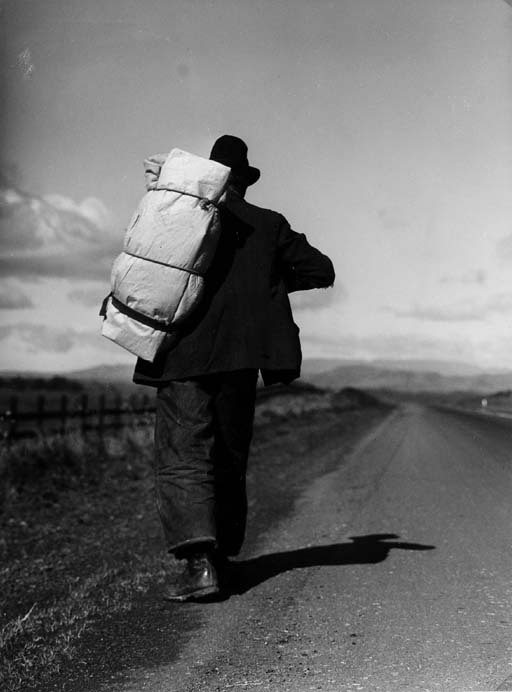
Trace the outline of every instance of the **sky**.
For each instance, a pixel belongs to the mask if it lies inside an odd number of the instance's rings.
[[[135,358],[100,335],[99,304],[109,290],[110,266],[122,247],[124,230],[144,191],[143,158],[178,147],[207,158],[217,136],[227,133],[242,137],[248,144],[250,162],[262,170],[261,180],[248,190],[248,201],[283,213],[293,228],[333,259],[337,276],[335,288],[298,294],[291,297],[305,357],[428,359],[463,361],[491,371],[512,368],[512,6],[502,0],[161,0],[4,0],[0,5],[2,111],[0,121],[0,369],[64,372],[106,363],[133,363]]]

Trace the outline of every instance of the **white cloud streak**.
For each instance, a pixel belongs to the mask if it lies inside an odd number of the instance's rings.
[[[499,259],[507,262],[512,261],[512,234],[509,234],[498,241],[496,248],[496,252]]]
[[[487,275],[485,271],[480,269],[475,269],[464,274],[458,275],[445,275],[440,279],[440,283],[445,284],[474,285],[484,285],[487,281]]]
[[[97,347],[102,345],[102,336],[89,332],[83,332],[70,328],[57,328],[42,324],[20,323],[0,326],[0,342],[12,337],[24,348],[35,354],[43,352],[58,353],[66,353],[78,346],[88,346]]]
[[[503,293],[489,297],[484,301],[478,302],[467,300],[449,305],[417,305],[410,309],[402,310],[386,306],[385,310],[398,317],[407,318],[423,321],[442,322],[458,322],[483,321],[495,315],[512,314],[512,294]]]
[[[9,281],[0,283],[0,310],[16,310],[32,308],[34,304],[27,294],[20,286]]]
[[[34,197],[12,186],[0,190],[0,271],[3,276],[91,278],[104,279],[109,277],[112,261],[122,246],[122,235],[113,231],[113,224],[109,212],[100,200],[92,197],[79,203],[60,195],[48,195],[44,197]]]

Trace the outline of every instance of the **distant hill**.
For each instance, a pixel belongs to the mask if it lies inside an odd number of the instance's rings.
[[[302,366],[302,374],[308,376],[332,370],[338,366],[352,364],[357,361],[351,361],[338,358],[312,358],[310,359],[304,359]]]
[[[512,388],[512,371],[497,373],[486,372],[473,365],[459,362],[430,360],[381,360],[369,361],[329,358],[305,359],[302,370],[302,380],[318,386],[339,390],[349,386],[361,389],[386,389],[405,392],[471,392],[487,394]],[[69,372],[62,374],[67,378],[84,382],[94,382],[116,387],[139,387],[132,384],[134,365],[121,364],[117,365],[101,365],[91,368]],[[28,376],[41,376],[41,373],[0,373],[5,376],[18,374]],[[52,373],[47,373],[45,377],[52,378]]]
[[[405,392],[434,392],[443,393],[459,391],[469,391],[487,393],[505,389],[512,388],[512,372],[498,373],[481,373],[470,375],[452,375],[424,370],[394,369],[373,365],[360,364],[356,365],[342,365],[325,372],[304,376],[308,380],[313,382],[318,386],[339,389],[346,387],[355,387],[361,389],[387,389]]]
[[[65,374],[71,378],[83,380],[92,380],[114,382],[131,382],[132,380],[135,363],[131,365],[122,364],[112,365],[100,365],[87,369],[74,371]]]
[[[430,372],[452,376],[471,376],[485,374],[484,370],[474,365],[463,362],[431,359],[406,359],[402,360],[386,359],[368,360],[332,358],[304,359],[302,373],[307,376],[323,372],[331,371],[338,367],[364,366],[393,371]]]

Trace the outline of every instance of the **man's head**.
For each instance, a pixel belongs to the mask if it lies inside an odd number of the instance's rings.
[[[216,140],[211,151],[210,159],[218,162],[231,168],[230,183],[241,192],[244,194],[247,187],[255,183],[260,178],[260,173],[259,169],[249,165],[247,156],[248,148],[244,141],[237,137],[230,135],[224,135]]]

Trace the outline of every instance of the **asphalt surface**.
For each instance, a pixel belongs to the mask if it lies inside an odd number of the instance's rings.
[[[293,511],[264,534],[241,558],[237,570],[238,592],[222,602],[180,606],[173,603],[167,617],[180,618],[180,607],[196,618],[195,626],[183,632],[179,656],[171,663],[134,668],[122,682],[101,688],[123,692],[186,692],[252,690],[279,692],[440,691],[512,690],[512,421],[408,405],[396,410],[368,434],[348,457],[341,458],[335,435],[310,462],[329,471],[311,480],[294,506]]]

